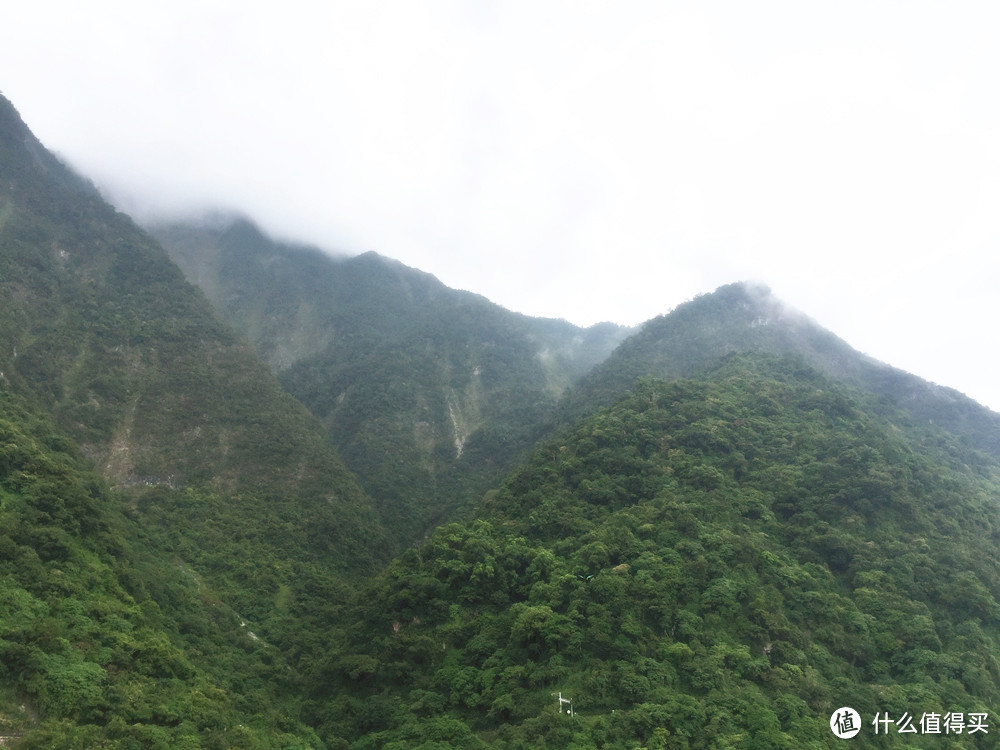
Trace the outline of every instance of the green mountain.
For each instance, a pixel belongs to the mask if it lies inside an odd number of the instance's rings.
[[[370,252],[354,258],[333,258],[311,248],[274,241],[246,220],[224,218],[197,224],[184,223],[155,226],[150,229],[193,283],[200,285],[222,316],[247,338],[277,374],[284,386],[322,420],[341,455],[378,504],[381,519],[400,545],[410,544],[471,500],[478,500],[539,437],[539,428],[566,388],[608,355],[630,330],[607,323],[583,330],[564,321],[532,318],[510,312],[477,295],[447,288],[434,277]]]
[[[896,725],[879,735],[871,723],[878,715],[916,722],[926,715],[974,717],[988,729],[958,737],[906,735],[907,747],[995,747],[1000,689],[1000,525],[1000,464],[993,456],[958,446],[936,425],[915,426],[901,410],[874,406],[875,396],[836,382],[795,356],[754,355],[724,356],[694,380],[641,380],[622,398],[545,445],[484,504],[476,521],[442,527],[424,544],[405,553],[374,581],[342,648],[328,663],[321,731],[352,739],[352,748],[456,747],[539,748],[815,748],[839,745],[828,724],[835,709],[850,705],[862,715],[865,747],[899,747]]]
[[[10,104],[0,98],[0,338],[0,393],[51,419],[53,429],[91,465],[114,492],[99,501],[131,535],[128,545],[153,556],[154,564],[136,581],[136,590],[164,590],[157,566],[184,571],[202,598],[238,618],[271,648],[269,669],[281,675],[324,646],[318,625],[332,618],[349,593],[349,580],[370,573],[386,559],[385,537],[369,499],[337,455],[319,422],[283,388],[249,345],[218,318],[201,292],[187,281],[159,245],[129,219],[104,202],[95,189],[58,162],[33,137]],[[40,706],[39,722],[90,722],[99,734],[125,714],[70,710],[69,702],[46,701],[41,681],[20,677],[2,689],[24,692]],[[176,626],[175,647],[197,651],[205,617],[186,629],[170,588],[155,603]],[[197,658],[208,672],[243,674],[245,668],[222,669],[255,649],[243,638],[229,642],[225,653]],[[71,590],[86,588],[88,578],[60,567]],[[103,650],[88,655],[105,674],[128,666],[103,661]],[[15,504],[32,504],[14,477],[11,485]],[[109,590],[113,607],[130,607],[122,592]],[[68,528],[87,522],[74,510],[66,510]],[[45,615],[41,603],[21,598],[39,618]],[[257,699],[244,705],[245,724],[252,720]],[[84,670],[101,685],[107,680],[89,665]],[[49,608],[54,604],[25,585],[25,589]],[[33,531],[14,541],[30,548]],[[260,717],[263,735],[278,729]],[[12,434],[31,434],[15,421]],[[17,667],[8,663],[5,674],[17,676]],[[45,515],[35,515],[36,525],[44,526]],[[102,555],[98,547],[80,553]],[[11,444],[23,453],[20,437]],[[296,720],[286,722],[295,735]],[[63,637],[56,626],[51,638]]]
[[[268,239],[246,221],[156,229],[168,252],[40,146],[7,102],[0,99],[0,528],[0,736],[30,748],[600,748],[816,748],[840,745],[829,726],[832,711],[850,705],[861,714],[865,747],[996,747],[1000,691],[1000,417],[958,394],[871,360],[755,286],[733,285],[696,299],[634,333],[609,325],[587,329],[519,316],[375,254],[340,259]]]
[[[795,354],[810,366],[838,381],[878,396],[871,408],[878,410],[900,409],[915,423],[935,423],[969,444],[1000,457],[1000,416],[955,390],[937,385],[864,355],[802,313],[783,304],[765,286],[741,283],[731,284],[682,304],[670,313],[651,320],[583,378],[560,406],[559,419],[565,426],[622,396],[639,377],[655,377],[667,379],[697,377],[715,364],[720,356],[733,353],[758,352],[778,355]]]

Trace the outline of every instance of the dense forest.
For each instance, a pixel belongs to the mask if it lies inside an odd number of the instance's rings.
[[[337,454],[319,421],[285,391],[250,346],[216,316],[209,303],[151,238],[41,147],[6,101],[0,100],[0,338],[0,394],[4,395],[11,461],[2,465],[4,533],[18,528],[3,553],[14,568],[17,612],[4,612],[0,726],[12,725],[30,747],[179,747],[183,735],[193,747],[272,747],[287,733],[293,746],[322,744],[296,716],[296,664],[325,649],[323,623],[333,620],[353,581],[387,562],[386,537],[371,501]],[[104,693],[120,680],[149,677],[165,690],[178,680],[212,679],[219,690],[204,712],[213,725],[187,726],[188,710],[163,692],[150,712],[140,696]],[[148,625],[157,644],[198,670],[145,674],[139,662],[109,660],[119,618],[135,633]],[[87,694],[86,710],[72,700],[46,699],[45,657],[67,660],[66,682]],[[79,611],[59,605],[61,590],[92,597],[107,589],[106,602],[82,598]],[[106,525],[118,532],[111,540],[82,533]],[[136,620],[137,606],[164,619]],[[28,567],[33,549],[43,567]],[[145,724],[166,729],[145,733]]]
[[[152,237],[44,149],[0,97],[0,550],[0,744],[25,748],[511,748],[650,750],[657,748],[817,748],[837,745],[830,713],[851,705],[868,747],[996,747],[1000,670],[1000,417],[959,394],[867,358],[760,288],[737,283],[703,295],[633,331],[609,325],[586,328],[520,316],[373,253],[347,259],[273,241],[246,220],[160,226]]]
[[[538,450],[530,461],[489,497],[475,522],[443,526],[424,544],[402,555],[373,583],[349,635],[353,646],[329,665],[330,726],[360,747],[410,747],[426,736],[454,746],[618,748],[819,747],[838,742],[827,725],[832,711],[849,704],[870,720],[878,713],[989,713],[999,694],[1000,568],[994,550],[999,538],[996,460],[958,447],[939,432],[914,430],[901,412],[892,419],[871,416],[869,397],[830,381],[798,360],[731,355],[704,380],[640,381],[629,395]],[[557,714],[556,692],[573,699],[574,720]],[[993,746],[993,734],[975,733],[964,746]],[[866,737],[866,746],[896,746],[894,735]],[[912,747],[939,747],[940,737],[912,738]]]
[[[151,552],[146,531],[120,511],[120,501],[88,467],[68,438],[12,394],[0,392],[0,735],[22,735],[20,746],[52,748],[140,747],[159,748],[300,747],[303,736],[319,742],[308,728],[294,718],[297,675],[282,663],[278,652],[248,629],[244,620],[214,594],[184,562]]]

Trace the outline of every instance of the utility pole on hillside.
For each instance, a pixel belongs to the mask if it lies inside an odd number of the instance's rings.
[[[566,713],[573,717],[574,715],[572,703],[571,699],[563,698],[561,692],[556,693],[552,693],[549,695],[558,696],[558,710],[560,714],[563,712],[563,704],[567,704],[568,708],[566,709]]]

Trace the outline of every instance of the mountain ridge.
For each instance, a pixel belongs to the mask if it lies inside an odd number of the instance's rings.
[[[1000,457],[1000,415],[957,391],[928,381],[855,350],[848,343],[807,316],[776,298],[766,284],[737,282],[699,296],[647,322],[603,362],[594,367],[567,396],[560,408],[561,423],[567,423],[598,406],[606,405],[626,391],[632,382],[646,376],[665,378],[693,377],[722,355],[752,351],[780,354],[795,353],[811,366],[841,382],[853,385],[900,409],[914,420],[938,424]]]
[[[560,320],[536,319],[507,310],[474,293],[450,289],[432,275],[372,252],[350,257],[332,257],[314,248],[272,240],[245,217],[230,220],[153,226],[149,228],[191,280],[201,285],[221,316],[233,324],[268,363],[286,388],[326,425],[335,446],[375,499],[387,528],[396,530],[397,545],[405,546],[452,513],[472,505],[532,443],[542,419],[566,389],[608,353],[629,329],[609,324],[582,329]]]
[[[191,268],[213,292],[199,292],[161,246],[50,157],[0,99],[0,413],[0,732],[16,728],[26,747],[538,748],[820,748],[836,744],[828,719],[837,706],[855,705],[868,723],[875,712],[960,711],[998,721],[990,708],[1000,697],[1000,459],[992,449],[997,415],[955,393],[873,361],[756,286],[728,285],[659,316],[619,343],[624,329],[578,329],[563,321],[527,319],[374,253],[339,263],[307,248],[275,243],[250,225],[187,237]],[[976,747],[996,747],[994,732],[961,738]],[[893,737],[867,736],[873,747],[892,747]],[[400,524],[389,532],[377,521],[389,512]],[[914,747],[934,747],[938,737],[912,737]],[[564,695],[578,711],[571,720],[562,713]],[[298,283],[314,298],[287,293]]]
[[[294,674],[300,662],[322,646],[302,624],[329,619],[351,591],[349,581],[368,574],[387,559],[385,537],[371,501],[329,443],[319,422],[282,387],[248,344],[224,322],[156,242],[41,146],[8,101],[0,99],[0,305],[0,390],[50,418],[62,441],[73,445],[109,487],[94,486],[105,512],[149,558],[133,571],[111,568],[131,580],[130,590],[166,614],[162,638],[192,656],[203,647],[202,636],[215,632],[203,664],[216,678],[247,644],[244,639],[224,639],[208,621],[237,612],[274,651],[261,661],[251,658],[233,670],[234,679],[256,681],[277,662]],[[93,746],[115,734],[98,714],[73,712],[68,702],[50,701],[38,717],[43,731],[71,732],[65,747]],[[0,689],[5,704],[17,690],[44,697],[44,665],[60,654],[44,649],[23,680],[14,666],[0,668]],[[54,498],[26,494],[16,466],[2,464],[0,478],[10,483],[10,501],[43,521]],[[107,654],[96,649],[73,655],[74,670],[90,676],[98,696]],[[128,715],[152,734],[170,732],[156,716]],[[59,568],[70,588],[85,586],[85,567]],[[263,718],[259,736],[279,736],[280,717]],[[123,715],[128,702],[108,697],[106,719]],[[315,741],[312,731],[293,720],[286,727],[306,743]],[[207,742],[214,729],[203,727],[181,731]],[[178,568],[197,586],[192,590],[176,580]],[[236,723],[251,724],[250,716],[235,709]],[[26,434],[16,418],[12,434]],[[271,695],[284,678],[268,683]],[[213,605],[199,611],[196,600]],[[104,642],[111,637],[95,624]],[[126,660],[114,669],[133,669]]]
[[[278,374],[286,388],[323,421],[350,466],[368,481],[364,488],[375,497],[389,526],[401,526],[400,541],[416,538],[460,508],[470,508],[502,473],[490,470],[471,485],[453,483],[471,458],[507,468],[535,442],[613,402],[642,377],[691,377],[707,369],[722,355],[741,352],[797,353],[807,365],[872,394],[877,410],[897,404],[911,420],[942,425],[959,438],[1000,456],[1000,417],[954,390],[934,384],[865,355],[803,313],[778,300],[765,284],[738,281],[692,299],[630,331],[619,327],[579,329],[563,321],[536,319],[503,310],[479,295],[447,289],[437,278],[372,252],[349,258],[330,258],[316,249],[274,242],[246,219],[216,224],[214,239],[188,223],[152,229],[192,280],[199,280],[221,313],[246,335]],[[465,342],[466,349],[514,332],[529,344],[506,352],[502,367],[542,366],[543,376],[529,376],[529,389],[513,399],[528,408],[519,415],[483,410],[487,398],[511,399],[510,385],[489,397],[478,381],[482,361],[441,347],[441,341]],[[587,335],[599,342],[590,360],[576,356]],[[426,467],[416,474],[396,475],[397,455],[406,455],[403,465]],[[479,328],[469,318],[497,309],[493,322]],[[314,353],[289,354],[288,342],[298,340]],[[383,404],[403,398],[413,405],[391,411]],[[227,254],[228,281],[222,281],[221,258]],[[355,317],[330,310],[339,303]],[[413,352],[404,366],[397,359],[405,351]],[[352,398],[363,381],[366,397]],[[516,425],[511,433],[497,428],[498,424]],[[206,279],[206,258],[214,264]],[[327,305],[327,313],[318,313],[316,305]],[[424,499],[412,500],[427,487]],[[419,353],[414,342],[426,342]],[[435,507],[441,497],[452,498]]]

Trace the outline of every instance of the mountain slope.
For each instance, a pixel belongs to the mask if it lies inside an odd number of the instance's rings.
[[[6,188],[0,200],[0,292],[8,302],[0,314],[0,364],[4,385],[23,393],[53,413],[59,425],[83,446],[103,475],[116,486],[206,487],[222,493],[259,492],[310,504],[339,487],[339,502],[315,502],[320,517],[331,507],[330,532],[340,540],[374,538],[360,527],[367,502],[305,411],[282,390],[248,346],[217,319],[201,293],[189,283],[156,243],[43,152],[7,102],[0,105],[0,167]],[[355,566],[345,553],[339,567]]]
[[[238,613],[289,667],[323,645],[319,629],[348,595],[350,580],[368,573],[386,559],[384,536],[370,501],[329,443],[321,424],[284,390],[249,345],[217,318],[201,292],[187,281],[158,244],[46,152],[5,100],[0,99],[0,310],[0,390],[24,398],[31,408],[48,415],[113,488],[136,536],[134,544],[190,573],[205,596]]]
[[[1000,416],[954,390],[931,383],[863,355],[801,313],[785,305],[765,287],[740,283],[726,286],[681,305],[668,314],[649,321],[569,392],[561,409],[562,424],[569,424],[600,406],[609,404],[628,390],[637,378],[648,376],[666,378],[695,377],[725,354],[744,352],[798,355],[804,362],[840,382],[853,385],[880,398],[873,408],[898,407],[917,423],[935,423],[971,444],[1000,457]]]
[[[120,502],[87,467],[69,439],[21,399],[0,390],[0,736],[21,737],[17,747],[60,748],[101,747],[302,747],[303,742],[319,747],[321,741],[303,724],[285,719],[295,688],[294,674],[274,671],[275,649],[254,641],[231,610],[208,598],[209,592],[179,565],[151,554],[134,540],[142,533],[120,515]],[[258,684],[255,693],[244,690],[247,684]]]
[[[374,582],[349,643],[327,666],[326,730],[355,738],[352,747],[402,747],[430,736],[459,747],[607,748],[672,747],[819,748],[840,742],[828,729],[831,712],[850,705],[863,716],[866,747],[892,747],[898,737],[873,734],[875,713],[919,717],[925,712],[981,714],[990,731],[960,738],[974,748],[996,746],[993,708],[1000,697],[1000,525],[1000,464],[988,455],[930,442],[897,410],[888,419],[869,412],[870,395],[836,383],[794,357],[729,356],[699,380],[643,380],[627,396],[543,447],[486,502],[478,521],[441,527],[424,545],[407,552]],[[557,694],[572,701],[576,718],[557,715]],[[939,747],[942,737],[911,737],[913,747]]]
[[[150,228],[191,280],[201,286],[220,312],[251,341],[289,390],[323,421],[344,459],[379,503],[380,513],[400,544],[406,545],[469,498],[478,499],[537,437],[537,427],[564,390],[609,353],[628,330],[608,324],[583,330],[563,321],[536,319],[512,313],[476,295],[449,289],[433,277],[372,253],[352,258],[332,258],[313,249],[276,242],[245,220],[222,219],[215,223],[166,225]]]

